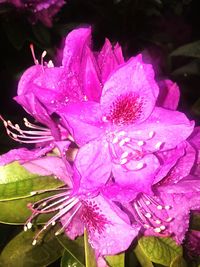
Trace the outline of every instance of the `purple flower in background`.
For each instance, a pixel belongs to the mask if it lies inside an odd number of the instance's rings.
[[[6,2],[13,5],[17,8],[21,10],[30,12],[31,14],[31,18],[32,22],[40,21],[45,25],[49,27],[53,26],[52,25],[52,20],[54,16],[58,13],[61,8],[65,3],[65,1],[63,0],[7,0]]]

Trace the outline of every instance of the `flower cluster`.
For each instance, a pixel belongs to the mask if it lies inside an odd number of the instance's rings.
[[[91,28],[80,28],[73,31],[67,36],[63,53],[62,66],[54,67],[52,61],[44,62],[45,51],[40,64],[34,55],[35,65],[26,70],[20,80],[18,87],[18,94],[14,99],[37,121],[44,126],[38,126],[25,119],[24,123],[28,129],[24,130],[8,121],[2,118],[8,134],[13,139],[22,143],[31,143],[36,144],[35,149],[31,150],[24,148],[16,149],[0,156],[0,164],[4,165],[16,160],[31,172],[43,175],[44,166],[47,174],[52,174],[66,183],[57,194],[29,205],[32,215],[25,224],[24,230],[31,229],[33,220],[39,215],[56,211],[56,215],[52,217],[35,237],[33,244],[37,244],[37,238],[45,229],[58,222],[62,224],[56,235],[64,231],[72,240],[83,233],[86,227],[90,243],[95,250],[97,255],[112,255],[126,250],[139,234],[165,236],[172,236],[177,243],[182,243],[189,226],[190,211],[200,209],[200,171],[199,167],[200,161],[200,128],[194,128],[194,122],[189,120],[183,113],[176,110],[179,99],[179,90],[177,85],[169,80],[155,81],[153,66],[144,62],[141,54],[126,61],[122,54],[121,47],[117,44],[113,47],[107,38],[100,52],[93,52],[91,46]],[[53,155],[47,155],[51,151]]]

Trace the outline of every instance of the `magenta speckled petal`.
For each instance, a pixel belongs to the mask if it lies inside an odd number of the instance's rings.
[[[131,226],[127,215],[121,210],[112,202],[106,199],[99,195],[99,196],[92,199],[89,199],[83,202],[82,217],[89,235],[89,241],[95,250],[97,254],[104,255],[113,255],[126,250],[130,245],[133,240],[137,235],[140,228],[138,225]]]
[[[138,123],[144,121],[150,114],[154,108],[159,89],[154,79],[154,73],[151,65],[144,64],[142,61],[141,55],[131,59],[126,63],[117,68],[112,74],[109,78],[104,85],[102,93],[101,102],[102,109],[104,110],[106,119],[116,124],[122,123],[122,119],[125,124]],[[132,109],[130,116],[126,115],[130,113],[130,109]]]

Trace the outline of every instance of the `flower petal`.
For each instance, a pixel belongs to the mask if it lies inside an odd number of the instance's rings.
[[[159,167],[159,162],[155,155],[150,154],[145,156],[140,160],[136,161],[132,161],[130,165],[129,163],[125,169],[122,165],[113,164],[112,170],[114,178],[116,183],[121,185],[124,186],[129,186],[130,188],[134,188],[135,194],[142,192],[147,193],[151,193],[151,186],[153,183],[155,176],[156,173]],[[141,165],[141,168],[137,167]]]
[[[22,105],[25,110],[30,114],[39,122],[40,122],[45,125],[50,129],[51,129],[52,134],[55,139],[58,140],[60,139],[60,133],[57,125],[53,121],[45,108],[39,101],[35,96],[33,93],[29,93],[29,94],[18,96],[14,98],[20,105]]]
[[[91,192],[95,191],[105,185],[105,184],[109,178],[111,173],[111,164],[110,157],[109,157],[107,144],[102,141],[99,141],[95,140],[85,145],[80,148],[75,159],[74,165],[81,177],[80,184],[79,192]]]
[[[2,155],[0,155],[0,166],[3,166],[10,163],[14,161],[18,161],[21,163],[23,163],[32,160],[37,159],[37,158],[42,156],[53,149],[54,145],[50,144],[50,145],[43,147],[45,148],[40,148],[32,150],[29,150],[25,148],[14,149]]]
[[[145,120],[149,116],[153,109],[158,93],[158,87],[154,79],[154,73],[151,65],[144,64],[141,58],[141,54],[138,57],[132,58],[126,63],[117,68],[106,82],[103,89],[101,100],[101,104],[102,108],[108,117],[112,109],[117,105],[119,106],[122,101],[124,104],[123,106],[124,110],[127,105],[138,110],[132,110],[136,113],[135,116],[135,122],[140,122]],[[126,98],[124,101],[124,97]]]
[[[173,110],[176,110],[177,108],[180,96],[180,91],[178,85],[170,80],[163,80],[158,83],[158,84],[160,88],[159,94],[156,105],[161,107]]]
[[[155,184],[161,180],[165,177],[166,177],[168,173],[180,158],[185,155],[186,142],[181,142],[176,148],[169,150],[161,152],[156,153],[156,155],[158,158],[160,162],[160,167],[158,173],[157,173],[155,178],[154,183]]]
[[[79,145],[82,145],[96,138],[99,138],[101,134],[105,131],[103,127],[104,127],[104,125],[102,119],[102,113],[99,104],[94,102],[86,101],[87,102],[74,103],[70,103],[66,106],[60,108],[57,112],[58,114],[62,119],[63,124],[68,128],[75,140]]]
[[[98,63],[101,73],[101,80],[103,84],[104,84],[110,74],[118,65],[117,58],[118,57],[120,61],[121,59],[120,52],[117,48],[115,49],[117,57],[115,55],[113,51],[112,45],[108,39],[106,39],[103,47],[98,55]]]
[[[65,45],[63,53],[63,57],[62,64],[65,68],[71,67],[72,69],[72,63],[73,65],[73,69],[76,68],[76,64],[78,69],[80,68],[79,61],[82,55],[83,50],[87,44],[87,46],[89,46],[91,39],[91,28],[89,27],[85,27],[87,28],[79,28],[72,31],[68,34],[66,39],[65,41]]]
[[[144,149],[147,151],[162,151],[174,148],[181,142],[185,140],[192,133],[194,126],[194,122],[188,120],[186,116],[182,113],[177,111],[172,111],[162,108],[156,107],[150,117],[143,123],[138,125],[130,126],[127,129],[129,133],[129,136],[137,140],[141,140],[145,142]]]
[[[113,255],[126,250],[130,245],[133,240],[137,235],[140,228],[138,225],[131,226],[127,215],[112,202],[105,198],[100,195],[96,197],[85,202],[85,207],[82,213],[82,217],[84,220],[89,237],[89,241],[92,246],[95,250],[97,254],[104,255]]]

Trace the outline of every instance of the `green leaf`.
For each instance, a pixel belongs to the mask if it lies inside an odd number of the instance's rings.
[[[187,265],[185,261],[182,256],[178,255],[176,258],[173,258],[175,259],[171,262],[170,267],[187,267]]]
[[[51,41],[51,37],[50,34],[49,29],[45,27],[45,26],[40,23],[39,23],[32,25],[32,29],[35,36],[38,41],[44,46],[44,45],[46,46],[50,46]]]
[[[40,176],[36,174],[33,174],[29,172],[17,162],[13,162],[13,163],[3,166],[0,167],[0,201],[2,201],[22,198],[26,197],[31,196],[31,192],[39,190],[48,189],[53,189],[63,185],[63,182],[51,176]]]
[[[53,194],[47,193],[44,194],[40,194],[30,197],[22,199],[13,200],[7,201],[1,201],[0,204],[0,221],[1,223],[12,224],[23,224],[26,222],[27,218],[31,216],[31,211],[27,208],[27,204],[32,203],[34,203],[39,200],[49,196]],[[53,216],[53,213],[52,213],[48,215],[40,215],[37,220],[37,223],[42,223],[46,222],[49,218]]]
[[[86,267],[97,267],[96,259],[94,251],[90,245],[88,241],[88,236],[86,230],[84,232],[84,237],[85,253],[85,259]]]
[[[200,74],[200,64],[199,60],[192,60],[192,61],[185,65],[175,70],[171,73],[171,75],[176,76],[181,76],[188,77],[190,75],[194,75],[199,76]]]
[[[82,267],[83,265],[76,261],[76,260],[70,253],[65,250],[63,255],[61,259],[61,267]]]
[[[106,256],[105,258],[110,267],[124,267],[125,265],[124,266],[125,262],[125,253],[119,253],[121,254],[110,256]]]
[[[7,245],[2,252],[0,258],[0,264],[4,267],[40,267],[48,265],[58,259],[62,255],[63,251],[63,247],[61,246],[56,238],[53,230],[49,231],[43,237],[40,242],[33,247],[32,242],[37,231],[32,231],[30,230],[26,232],[22,232],[13,238]]]
[[[84,242],[83,237],[79,237],[75,240],[71,240],[64,235],[61,235],[57,236],[57,238],[60,243],[64,248],[66,252],[67,253],[71,256],[71,260],[74,262],[77,262],[78,265],[76,266],[84,267],[85,265],[84,245]]]
[[[142,249],[138,244],[134,250],[136,256],[142,267],[154,267],[152,263],[149,259],[145,254]]]
[[[177,245],[173,239],[172,238],[160,237],[156,237],[150,236],[148,237],[143,237],[138,241],[138,245],[142,251],[150,261],[167,266],[169,266],[174,259],[178,256],[182,256],[182,247]]]
[[[189,57],[200,58],[200,41],[195,41],[197,42],[190,43],[180,47],[173,51],[170,55],[171,56],[184,56]]]

